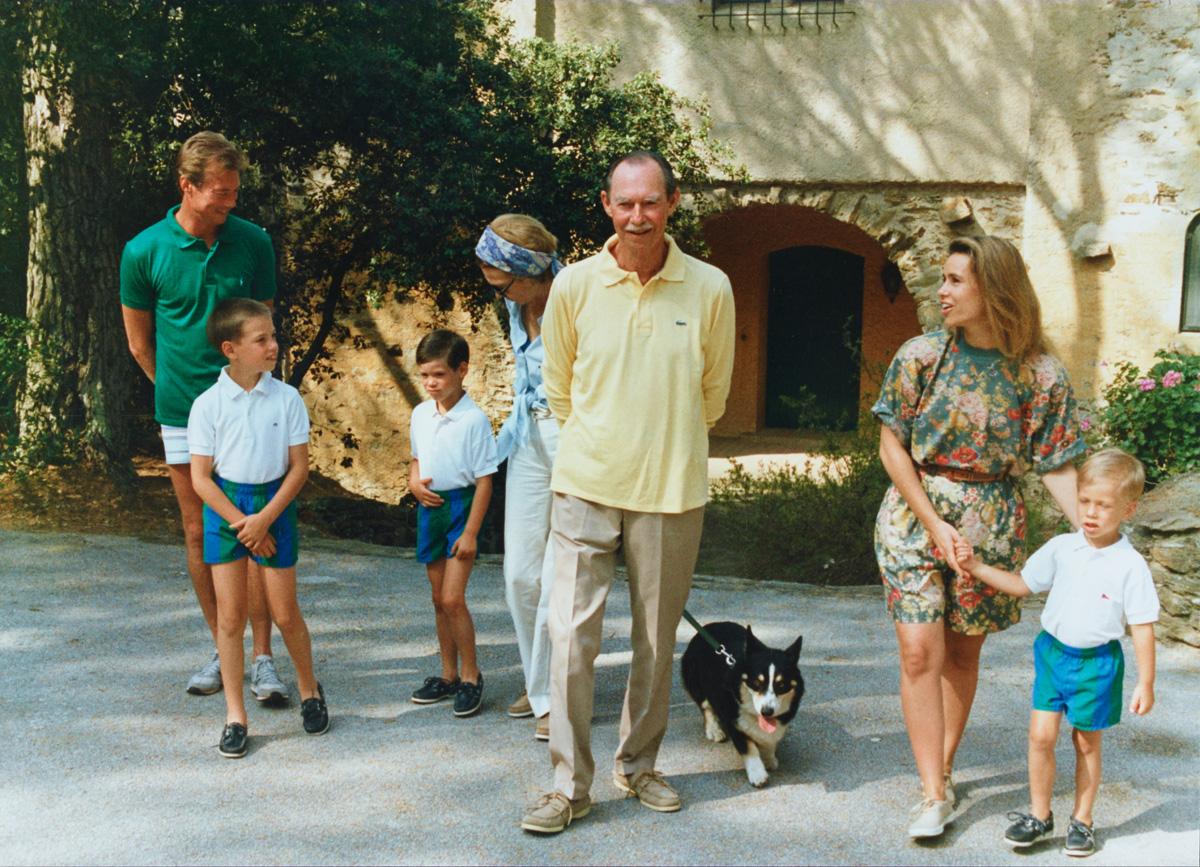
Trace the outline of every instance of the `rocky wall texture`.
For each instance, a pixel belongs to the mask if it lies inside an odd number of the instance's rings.
[[[720,212],[751,206],[783,204],[811,208],[858,228],[877,241],[900,270],[907,287],[917,302],[917,314],[924,331],[940,327],[941,317],[936,296],[948,242],[958,235],[992,234],[1022,244],[1024,188],[996,184],[980,185],[871,184],[867,185],[771,185],[751,184],[712,188],[695,194]]]
[[[1156,627],[1156,635],[1160,638],[1179,642],[1200,648],[1200,472],[1178,476],[1162,484],[1145,496],[1131,523],[1130,540],[1149,562],[1161,604],[1160,620]]]
[[[467,392],[498,428],[511,410],[512,354],[498,317],[490,312],[477,322],[461,307],[442,312],[431,300],[414,300],[361,310],[338,321],[347,330],[340,339],[329,338],[333,376],[326,375],[318,381],[308,377],[302,390],[312,423],[311,466],[353,493],[395,505],[408,491],[407,476],[410,456],[409,423],[412,408],[427,398],[420,384],[414,353],[421,338],[435,328],[450,328],[466,337],[471,349],[470,371],[464,383]]]

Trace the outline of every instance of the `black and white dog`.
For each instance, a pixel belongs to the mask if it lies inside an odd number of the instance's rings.
[[[715,622],[705,626],[706,631],[735,658],[732,667],[698,633],[690,642],[681,660],[682,683],[703,714],[706,737],[714,743],[730,739],[742,757],[749,782],[757,788],[766,784],[769,770],[777,769],[776,748],[797,710],[805,688],[798,664],[803,638],[799,637],[785,650],[771,649],[755,637],[749,627],[730,622]]]

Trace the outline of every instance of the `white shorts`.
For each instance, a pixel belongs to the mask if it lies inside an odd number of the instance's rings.
[[[169,465],[190,464],[190,454],[188,446],[187,428],[161,425],[161,433],[165,454],[165,462]]]

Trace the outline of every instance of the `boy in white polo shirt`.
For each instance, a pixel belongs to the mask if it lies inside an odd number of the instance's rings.
[[[431,588],[442,667],[441,676],[428,677],[412,695],[412,702],[426,705],[454,696],[454,716],[463,717],[476,713],[482,704],[483,678],[476,661],[474,625],[466,603],[466,587],[477,552],[477,536],[487,510],[498,465],[497,452],[490,421],[465,392],[462,383],[469,369],[469,347],[465,339],[453,331],[441,329],[429,333],[418,343],[416,358],[423,386],[431,398],[413,409],[410,427],[411,461],[408,485],[417,500],[417,560],[426,566]]]
[[[1041,619],[1043,629],[1034,644],[1035,675],[1029,736],[1030,813],[1010,813],[1005,839],[1014,849],[1027,847],[1051,834],[1054,826],[1050,805],[1055,773],[1054,749],[1063,712],[1073,727],[1072,739],[1076,750],[1076,797],[1064,847],[1065,855],[1086,856],[1095,851],[1092,811],[1101,778],[1101,737],[1104,729],[1119,723],[1123,698],[1124,657],[1119,641],[1128,623],[1136,655],[1138,679],[1129,711],[1142,716],[1150,712],[1154,703],[1155,655],[1153,624],[1158,619],[1159,603],[1147,562],[1120,532],[1120,524],[1132,516],[1144,487],[1144,469],[1137,459],[1114,447],[1093,454],[1080,468],[1077,481],[1079,531],[1054,537],[1030,557],[1019,575],[978,562],[966,541],[957,546],[957,560],[967,572],[999,590],[1019,597],[1050,590]]]
[[[204,502],[204,562],[211,565],[217,600],[218,650],[227,709],[226,722],[218,748],[223,757],[238,758],[247,753],[247,720],[243,696],[244,632],[247,615],[247,557],[261,564],[269,610],[285,641],[295,667],[300,694],[303,727],[308,734],[323,734],[330,726],[323,690],[313,674],[310,636],[297,602],[295,567],[298,551],[295,497],[307,479],[309,424],[306,408],[296,389],[272,377],[278,350],[270,309],[259,302],[244,298],[226,298],[216,306],[207,323],[207,339],[229,359],[217,382],[197,398],[189,411],[188,434],[193,488]]]

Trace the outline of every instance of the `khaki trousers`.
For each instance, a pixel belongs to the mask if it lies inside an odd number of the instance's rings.
[[[555,788],[574,800],[589,793],[595,769],[590,740],[594,698],[594,661],[600,649],[605,602],[615,574],[616,551],[622,546],[629,575],[632,657],[620,726],[615,769],[629,776],[653,768],[667,727],[676,631],[689,593],[702,530],[704,507],[677,514],[635,512],[599,505],[577,497],[555,493],[551,520],[555,570],[550,602],[551,669],[550,746]]]

